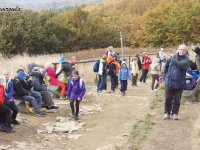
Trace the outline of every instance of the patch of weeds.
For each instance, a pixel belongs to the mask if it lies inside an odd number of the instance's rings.
[[[162,102],[164,98],[164,90],[161,90],[161,89],[157,91],[153,97],[151,103],[150,104],[150,108],[153,110],[156,106],[158,102]]]
[[[150,131],[151,130],[153,125],[154,125],[153,118],[155,117],[151,116],[153,115],[147,114],[144,120],[142,121],[137,122],[133,127],[133,128],[129,137],[129,141],[131,145],[130,149],[133,150],[137,150],[139,149],[139,145],[142,140],[144,140],[144,139]]]

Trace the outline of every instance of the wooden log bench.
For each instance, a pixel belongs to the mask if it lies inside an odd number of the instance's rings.
[[[197,92],[199,88],[200,82],[200,77],[197,81],[197,83],[194,89],[192,90],[184,90],[182,96],[187,98],[191,100],[189,101],[196,101],[197,99],[196,94],[197,96]]]

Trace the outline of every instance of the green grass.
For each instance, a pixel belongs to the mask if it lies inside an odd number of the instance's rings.
[[[155,93],[155,95],[153,97],[151,102],[150,105],[151,110],[155,109],[156,105],[157,107],[158,102],[162,102],[164,98],[164,90],[160,89]]]
[[[137,150],[139,149],[139,145],[141,141],[145,138],[152,128],[152,127],[154,124],[153,119],[155,118],[151,115],[149,114],[148,113],[143,121],[141,121],[137,122],[133,127],[133,128],[129,137],[129,142],[131,146],[130,148],[133,150]]]

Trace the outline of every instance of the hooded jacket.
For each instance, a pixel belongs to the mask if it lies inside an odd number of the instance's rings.
[[[13,101],[14,100],[13,95],[14,95],[13,82],[12,80],[9,80],[6,85],[5,92],[5,94],[6,100]]]
[[[68,89],[66,94],[70,99],[72,101],[77,100],[79,97],[82,101],[84,94],[85,96],[86,88],[84,81],[79,77],[76,79],[72,78],[69,84],[68,85]],[[82,82],[81,84],[80,86],[80,82]]]
[[[129,67],[123,67],[122,65],[125,64],[127,64],[123,62],[120,69],[119,72],[118,76],[118,80],[129,80],[131,78],[130,71],[128,68]]]
[[[143,58],[142,66],[143,64],[143,69],[148,70],[150,69],[150,65],[152,62],[150,58],[151,57],[145,56]]]
[[[131,73],[134,75],[132,76],[136,76],[136,74],[139,74],[139,70],[138,63],[136,61],[134,61],[132,62],[131,63],[132,68]]]
[[[45,85],[44,87],[41,77],[42,79],[42,74],[38,73],[35,73],[35,75],[32,81],[32,84],[34,91],[39,91],[37,92],[44,91],[47,89]]]
[[[107,67],[107,72],[109,76],[114,77],[116,76],[116,64],[115,66],[114,61],[112,57],[113,56],[108,56],[107,59],[107,65],[106,69]]]
[[[159,75],[161,68],[160,62],[159,58],[154,58],[153,63],[151,65],[151,74],[154,74]]]
[[[53,68],[49,67],[48,66],[45,70],[47,74],[50,78],[49,82],[51,86],[52,85],[58,85],[59,83],[58,79],[56,77],[56,72]]]
[[[4,89],[3,85],[0,85],[0,106],[3,105],[4,101]]]

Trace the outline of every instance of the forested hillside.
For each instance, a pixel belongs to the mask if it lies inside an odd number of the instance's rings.
[[[173,46],[184,42],[187,44],[193,43],[195,44],[200,42],[200,0],[105,0],[103,3],[83,8],[76,8],[60,12],[50,11],[32,12],[34,11],[8,12],[4,12],[0,13],[0,52],[5,55],[8,56],[25,53],[32,54],[39,54],[56,53],[79,50],[85,49],[105,47],[111,45],[118,48],[120,45],[119,32],[122,31],[124,38],[125,45],[132,47],[148,47]]]

